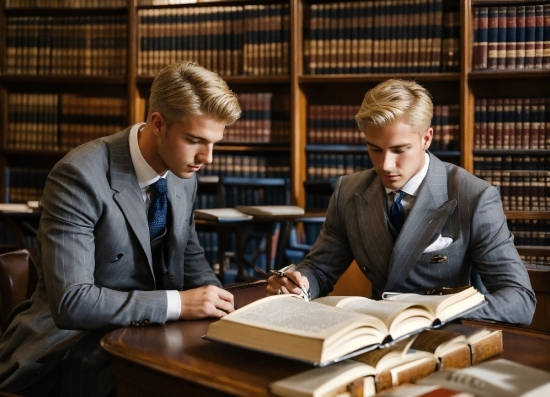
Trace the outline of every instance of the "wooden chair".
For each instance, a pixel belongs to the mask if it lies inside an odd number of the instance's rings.
[[[6,253],[0,255],[0,300],[1,304],[0,313],[0,325],[3,332],[11,322],[10,314],[15,307],[31,296],[35,289],[37,284],[37,275],[36,264],[30,253],[27,249],[24,249]]]

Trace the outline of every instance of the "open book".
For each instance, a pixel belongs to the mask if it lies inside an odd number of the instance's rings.
[[[305,214],[304,209],[298,206],[288,205],[260,205],[256,206],[237,206],[236,209],[244,213],[251,215],[269,216],[296,215],[301,215]]]
[[[382,301],[377,301],[361,297],[322,297],[308,303],[295,295],[278,295],[266,297],[241,308],[213,323],[209,327],[204,339],[222,342],[308,362],[321,366],[372,350],[382,344],[389,344],[399,339],[431,327],[438,327],[445,322],[458,317],[484,303],[484,296],[471,286],[458,293],[446,295],[433,295],[401,294]]]

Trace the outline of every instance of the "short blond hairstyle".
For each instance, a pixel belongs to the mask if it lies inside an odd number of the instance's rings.
[[[381,83],[366,93],[360,109],[355,118],[360,131],[364,133],[367,126],[383,127],[394,122],[401,117],[405,116],[409,125],[417,132],[422,135],[431,125],[433,113],[433,107],[432,98],[429,92],[423,87],[414,81],[399,79],[390,79]]]
[[[229,88],[226,82],[217,74],[193,62],[179,61],[167,66],[158,73],[153,81],[148,106],[148,119],[153,112],[161,113],[169,127],[176,122],[181,122],[188,116],[209,116],[223,122],[228,125],[233,124],[241,115],[241,109],[237,97]]]

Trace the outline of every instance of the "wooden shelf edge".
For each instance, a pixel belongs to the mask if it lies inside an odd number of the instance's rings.
[[[508,220],[550,220],[550,211],[505,211],[505,214]]]

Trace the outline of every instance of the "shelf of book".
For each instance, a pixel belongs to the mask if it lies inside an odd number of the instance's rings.
[[[251,163],[253,176],[280,175],[291,178],[290,203],[305,207],[313,185],[366,166],[357,160],[354,167],[335,168],[322,155],[334,154],[345,158],[367,153],[352,120],[366,91],[385,79],[394,77],[415,79],[433,94],[436,111],[434,119],[435,138],[431,148],[434,154],[476,173],[481,156],[485,164],[509,161],[506,157],[530,159],[533,164],[549,157],[550,75],[547,59],[533,59],[533,68],[518,69],[523,61],[512,63],[512,54],[522,54],[524,48],[521,17],[522,7],[535,10],[535,57],[550,50],[549,3],[540,1],[410,0],[391,0],[384,3],[373,1],[285,0],[213,1],[188,4],[162,4],[146,0],[92,1],[44,0],[39,1],[3,0],[0,4],[0,130],[3,156],[10,166],[24,166],[23,158],[60,156],[70,148],[16,147],[8,132],[17,111],[9,111],[11,94],[58,94],[58,100],[64,95],[82,94],[87,97],[115,96],[126,101],[126,125],[144,120],[149,89],[157,70],[166,63],[182,58],[190,58],[220,73],[246,105],[246,98],[261,94],[287,97],[284,112],[265,105],[263,111],[271,111],[270,126],[280,132],[272,135],[262,132],[248,138],[229,126],[224,144],[216,145],[216,160],[207,173],[249,174]],[[520,127],[515,117],[514,145],[510,144],[511,129],[504,126],[508,112],[487,112],[482,117],[495,117],[496,134],[504,133],[498,140],[479,140],[479,107],[494,100],[507,100],[535,117]],[[507,40],[508,47],[489,45],[489,31],[483,33],[478,11],[484,7],[516,12],[516,42]],[[348,124],[331,124],[329,135],[339,139],[327,142],[318,130],[312,139],[313,114],[321,108],[326,115],[337,115]],[[509,220],[548,220],[549,207],[534,211],[524,207],[524,211],[506,211]],[[474,62],[485,47],[497,51],[496,68],[489,69],[489,57],[486,70]],[[111,18],[119,28],[106,35],[92,28]],[[86,37],[85,31],[111,50],[76,43]],[[514,178],[532,171],[548,171],[543,162],[542,169],[513,168]],[[452,122],[438,120],[450,108],[454,113]],[[90,60],[104,59],[98,70],[91,69]],[[252,118],[245,122],[267,122],[267,117]],[[104,35],[117,40],[103,42]],[[546,193],[550,182],[545,180],[543,185]],[[543,112],[539,101],[545,99]],[[497,176],[490,175],[498,186]],[[325,174],[323,168],[333,168]]]

